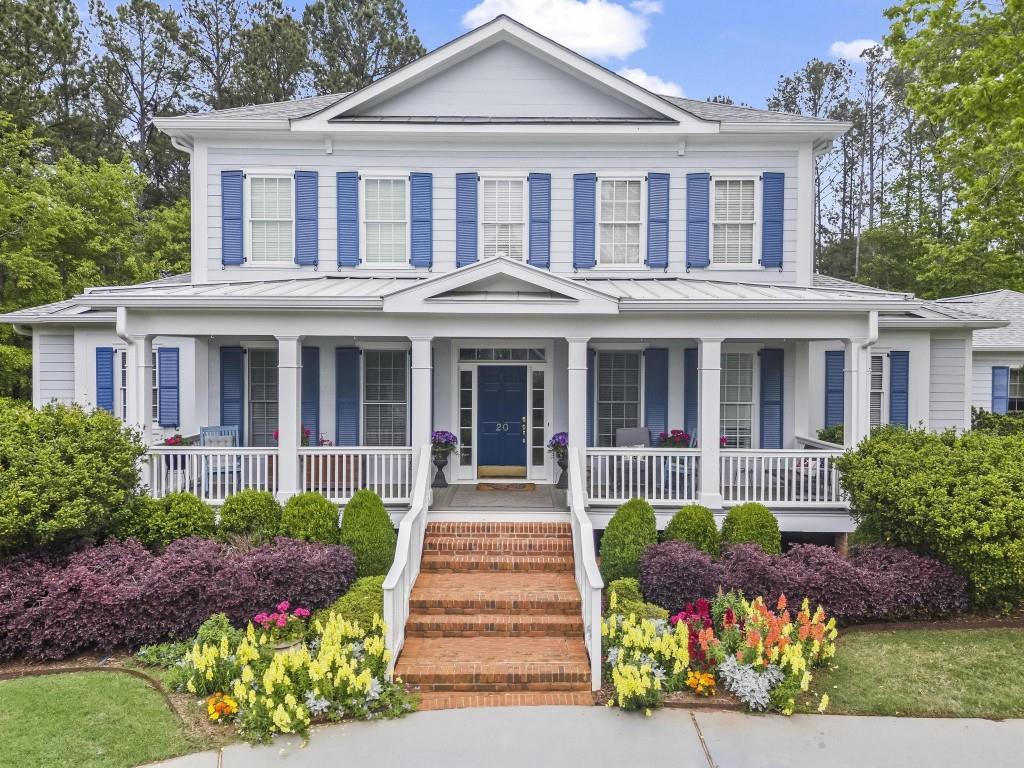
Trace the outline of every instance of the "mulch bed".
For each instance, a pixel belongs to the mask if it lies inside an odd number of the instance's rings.
[[[696,695],[688,691],[679,691],[665,694],[662,705],[667,708],[702,710],[717,710],[744,711],[743,705],[732,695],[720,691],[713,696],[705,697]],[[611,683],[605,683],[601,689],[594,692],[594,702],[596,706],[607,706],[608,701],[614,696],[614,688]]]
[[[908,621],[880,622],[844,626],[840,626],[840,634],[865,631],[920,630],[951,630],[990,629],[1024,629],[1024,606],[1020,606],[1009,614],[989,614],[967,613],[941,619],[931,619]]]

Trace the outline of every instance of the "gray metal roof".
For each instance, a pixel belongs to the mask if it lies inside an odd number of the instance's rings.
[[[1018,350],[1024,349],[1024,293],[1006,289],[941,299],[934,303],[949,311],[969,312],[978,315],[1000,318],[1008,322],[1005,327],[979,330],[975,331],[973,339],[975,349]]]

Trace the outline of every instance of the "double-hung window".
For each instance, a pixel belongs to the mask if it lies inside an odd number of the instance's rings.
[[[714,180],[712,223],[712,264],[741,265],[754,263],[755,239],[756,184],[754,178],[726,178]]]
[[[600,266],[632,266],[641,264],[642,216],[642,179],[602,179],[598,182],[600,187],[598,221],[598,258]]]
[[[127,423],[128,417],[128,380],[129,376],[128,363],[128,350],[121,350],[118,354],[119,361],[118,388],[118,412],[122,421]],[[154,423],[159,421],[159,387],[158,354],[154,349],[152,353],[151,378],[151,418]]]
[[[880,426],[886,423],[886,401],[887,397],[886,384],[886,362],[887,356],[883,354],[872,354],[870,361],[869,384],[869,423],[872,428]]]
[[[753,435],[754,363],[754,355],[750,353],[727,352],[721,355],[720,410],[720,426],[722,434],[727,440],[726,445],[730,448],[751,448]]]
[[[289,263],[293,261],[294,221],[293,202],[293,180],[291,176],[279,175],[250,175],[249,180],[250,261],[255,264]]]
[[[363,351],[364,369],[364,444],[368,446],[400,447],[407,445],[408,395],[408,358],[406,350],[376,350],[368,349]]]
[[[597,356],[597,385],[598,447],[615,447],[616,430],[622,428],[634,428],[640,426],[641,404],[641,353],[634,351],[600,351]]]
[[[249,365],[249,435],[250,445],[256,447],[272,446],[276,444],[275,434],[278,428],[279,397],[278,390],[278,351],[274,349],[249,348],[246,354]]]
[[[159,386],[158,355],[155,349],[152,351],[151,370],[151,420],[155,423],[159,421]]]
[[[526,204],[525,199],[525,191],[526,185],[524,179],[482,178],[482,206],[480,214],[482,232],[483,258],[504,257],[517,260],[523,260]]]
[[[364,201],[365,264],[391,266],[408,264],[409,256],[408,244],[409,220],[408,179],[403,177],[371,177],[364,179]]]
[[[1008,412],[1020,412],[1024,411],[1024,368],[1011,368],[1009,372],[1008,403]]]

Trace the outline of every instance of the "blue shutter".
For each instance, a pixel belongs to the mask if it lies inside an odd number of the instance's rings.
[[[588,347],[587,364],[587,414],[586,447],[593,447],[595,443],[594,439],[595,417],[595,379],[596,357],[596,350]],[[569,437],[570,441],[573,439],[571,435]]]
[[[889,423],[908,427],[909,369],[909,351],[891,351],[889,355],[890,361]]]
[[[477,219],[478,173],[456,173],[456,266],[461,267],[478,261],[478,251],[477,242],[478,238]]]
[[[784,349],[763,349],[760,354],[761,368],[760,382],[761,396],[760,408],[761,412],[760,422],[761,426],[760,445],[761,449],[781,449],[783,445],[783,381]]]
[[[360,349],[353,347],[338,347],[336,351],[336,442],[337,446],[358,446],[360,435]]]
[[[669,187],[670,175],[666,173],[658,173],[650,172],[648,176],[648,223],[646,264],[653,269],[667,269],[669,248]]]
[[[591,269],[596,265],[595,244],[596,206],[596,192],[597,178],[595,173],[582,173],[573,175],[573,269]]]
[[[710,173],[687,173],[686,183],[686,268],[701,268],[710,266],[709,237],[709,215]]]
[[[244,179],[243,172],[239,170],[221,171],[221,249],[222,265],[240,265],[244,262],[243,209],[243,189]]]
[[[433,227],[432,186],[432,173],[415,172],[410,174],[410,241],[411,247],[410,265],[419,268],[432,268]]]
[[[992,412],[998,414],[1004,414],[1008,412],[1009,406],[1009,367],[1003,366],[997,366],[992,368]]]
[[[547,173],[530,173],[528,177],[529,183],[529,249],[528,264],[545,269],[550,267],[551,186],[551,175]]]
[[[110,347],[96,347],[96,403],[97,407],[112,413],[114,409],[114,350]]]
[[[359,177],[357,172],[348,171],[336,173],[337,264],[339,268],[358,266],[360,262],[359,245]]]
[[[825,351],[825,415],[824,426],[829,427],[845,424],[845,400],[844,387],[845,351]]]
[[[684,369],[683,368],[684,400],[683,429],[691,435],[691,440],[697,437],[699,406],[698,371],[698,348],[686,348],[683,353]]]
[[[245,445],[244,436],[244,353],[242,347],[220,347],[220,426],[237,426],[239,437],[239,445]]]
[[[310,445],[315,446],[319,444],[320,429],[320,377],[319,347],[302,347],[302,353],[301,398],[300,411],[302,427],[310,431]]]
[[[318,266],[318,171],[296,171],[294,175],[295,193],[295,263],[301,265]]]
[[[651,433],[652,445],[658,445],[660,434],[668,432],[668,350],[664,348],[648,348],[644,354],[644,385],[645,397],[644,402],[645,424]]]
[[[762,246],[761,263],[763,267],[781,269],[783,262],[784,179],[786,174],[778,172],[764,172],[762,176]]]
[[[161,427],[180,427],[180,393],[179,370],[179,349],[175,347],[161,347],[157,349],[158,379],[158,422]]]

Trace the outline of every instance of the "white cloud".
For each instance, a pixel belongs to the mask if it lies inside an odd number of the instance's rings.
[[[655,75],[650,74],[641,68],[627,67],[619,70],[618,74],[623,77],[658,95],[682,97],[686,96],[683,90],[677,83],[665,80]]]
[[[851,62],[858,63],[863,52],[878,45],[875,40],[862,38],[849,41],[836,41],[832,43],[829,49],[830,55],[838,59],[844,59]]]
[[[645,47],[650,14],[661,13],[661,3],[654,0],[637,0],[628,7],[610,0],[482,0],[465,13],[462,20],[466,28],[476,28],[501,14],[505,14],[587,57],[624,59],[632,53]]]

